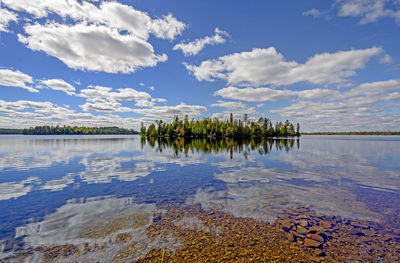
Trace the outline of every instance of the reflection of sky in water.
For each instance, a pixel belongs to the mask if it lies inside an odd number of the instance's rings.
[[[200,203],[204,207],[217,208],[241,217],[249,217],[261,220],[273,220],[286,207],[306,203],[319,212],[335,215],[379,221],[392,206],[398,206],[400,185],[400,137],[378,137],[374,136],[356,137],[343,137],[303,136],[300,141],[290,140],[279,147],[272,142],[231,147],[229,143],[220,146],[192,143],[191,148],[185,144],[154,144],[144,143],[136,136],[115,137],[111,136],[82,137],[70,136],[1,136],[0,141],[0,209],[4,212],[0,220],[0,239],[4,252],[12,250],[13,242],[8,241],[13,238],[24,241],[25,245],[38,244],[78,243],[83,240],[80,236],[84,223],[96,220],[112,220],[114,215],[149,214],[150,221],[158,203],[175,202],[190,204]],[[361,192],[365,193],[365,189],[388,193],[394,196],[397,203],[388,203],[379,211],[373,210],[360,197]],[[145,243],[146,235],[140,231],[135,234]]]

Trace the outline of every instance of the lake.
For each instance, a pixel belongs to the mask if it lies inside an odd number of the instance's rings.
[[[235,261],[239,262],[275,260],[285,262],[332,260],[351,262],[356,261],[395,262],[400,256],[400,136],[303,136],[299,139],[219,140],[148,140],[135,136],[30,136],[2,135],[0,141],[0,256],[8,262],[35,262],[39,261],[72,262],[126,262],[135,261],[174,262]]]

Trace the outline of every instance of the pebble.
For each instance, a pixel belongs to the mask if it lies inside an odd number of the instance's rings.
[[[313,232],[317,233],[319,232],[323,232],[324,228],[321,226],[317,226],[316,225],[312,226],[309,230],[309,232]]]
[[[322,243],[324,242],[324,238],[319,235],[315,234],[311,234],[313,233],[309,234],[308,233],[307,238],[309,238],[315,240]]]
[[[308,221],[303,219],[303,220],[300,221],[300,225],[304,227],[307,227],[309,225]]]
[[[297,225],[297,231],[299,234],[303,234],[304,235],[308,233],[308,232],[303,226],[299,225],[298,227]]]
[[[321,221],[323,227],[327,229],[332,227],[331,223],[330,223],[326,221]]]
[[[309,238],[306,238],[304,242],[304,245],[308,247],[313,247],[317,248],[317,247],[321,246],[322,243],[313,239]]]

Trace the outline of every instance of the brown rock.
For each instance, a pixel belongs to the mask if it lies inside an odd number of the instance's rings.
[[[325,255],[325,254],[321,249],[317,248],[314,250],[315,255],[316,255],[320,257],[326,256]]]
[[[298,238],[304,239],[305,237],[305,236],[293,231],[290,233],[294,235],[293,236],[297,237]]]
[[[291,234],[288,234],[288,240],[291,242],[295,242],[296,240],[296,238],[293,233],[289,233]]]
[[[311,256],[310,258],[312,261],[313,262],[317,262],[317,263],[321,262],[321,259],[320,258],[315,256]]]
[[[300,234],[306,235],[308,232],[303,226],[299,225],[298,227],[297,225],[297,232]]]
[[[307,238],[309,238],[315,240],[321,243],[325,242],[324,241],[324,238],[319,235],[315,234],[311,234],[313,233],[309,234],[308,233]]]
[[[292,229],[293,225],[289,222],[284,222],[286,223],[282,224],[282,230],[285,230],[283,231],[288,232]]]
[[[321,246],[322,244],[322,243],[316,240],[310,238],[306,238],[304,242],[304,245],[308,247],[312,247],[316,248]]]
[[[300,225],[304,227],[307,227],[309,224],[307,220],[303,219],[300,221]]]
[[[309,230],[309,232],[315,232],[313,233],[323,232],[324,228],[321,226],[317,226],[316,225],[312,226]]]
[[[327,229],[332,227],[332,224],[326,221],[321,221],[322,226]]]

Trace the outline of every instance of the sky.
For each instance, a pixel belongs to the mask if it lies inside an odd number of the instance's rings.
[[[226,120],[232,112],[235,119],[242,119],[246,112],[252,120],[267,117],[274,121],[300,122],[301,130],[307,132],[330,131],[375,131],[400,130],[400,0],[312,0],[302,1],[288,0],[220,1],[150,0],[112,1],[92,0],[1,0],[0,19],[0,128],[22,128],[39,125],[113,126],[138,129],[142,122],[147,125],[158,119],[168,122],[176,115],[197,119],[208,117]]]

